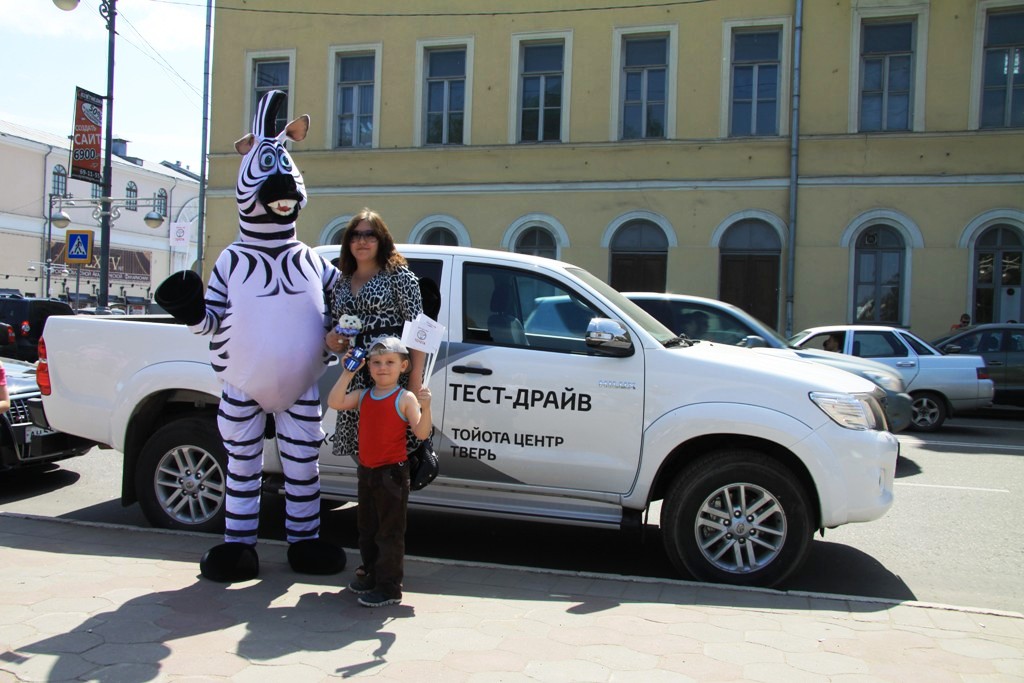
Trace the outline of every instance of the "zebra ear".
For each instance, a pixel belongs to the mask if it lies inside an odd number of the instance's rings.
[[[304,114],[289,123],[285,129],[285,136],[290,140],[298,142],[304,140],[308,132],[310,125],[310,117]]]
[[[255,136],[250,133],[235,142],[234,147],[239,154],[244,156],[253,148],[255,140]]]

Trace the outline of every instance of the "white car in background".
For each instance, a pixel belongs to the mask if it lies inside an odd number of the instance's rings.
[[[994,382],[990,379],[984,358],[974,355],[945,355],[906,329],[887,326],[859,325],[834,325],[810,328],[793,335],[789,340],[790,345],[800,348],[824,349],[826,341],[832,336],[838,344],[838,352],[878,361],[895,369],[902,375],[913,401],[913,427],[920,431],[934,431],[940,428],[947,418],[959,413],[988,407],[992,405],[994,394]]]
[[[889,430],[895,434],[911,426],[912,412],[912,400],[907,392],[901,375],[887,366],[876,362],[818,350],[793,348],[773,329],[739,307],[719,300],[694,295],[650,292],[623,292],[624,296],[635,303],[676,333],[712,342],[751,348],[766,355],[787,354],[854,373],[872,381],[886,391],[885,409]]]

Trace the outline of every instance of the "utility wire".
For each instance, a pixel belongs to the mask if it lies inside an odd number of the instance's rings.
[[[533,10],[508,10],[453,12],[363,12],[337,11],[308,11],[288,9],[261,9],[238,6],[229,6],[219,2],[216,8],[220,11],[245,12],[271,14],[309,16],[328,16],[370,18],[409,18],[523,16],[624,10],[667,7],[709,3],[719,0],[671,0],[671,1],[647,3],[634,3],[573,8],[557,8]],[[167,4],[199,6],[195,3],[184,2],[180,0],[150,0]]]

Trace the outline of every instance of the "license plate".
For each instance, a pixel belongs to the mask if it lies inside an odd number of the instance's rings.
[[[55,431],[39,427],[30,427],[25,430],[25,442],[28,443],[34,439],[40,437],[56,433]]]

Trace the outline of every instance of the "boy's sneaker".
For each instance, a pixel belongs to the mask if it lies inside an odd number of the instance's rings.
[[[363,595],[371,592],[375,586],[375,581],[368,575],[366,576],[357,576],[352,580],[348,586],[349,591],[357,595]]]
[[[363,606],[372,608],[401,603],[401,597],[390,597],[378,591],[373,591],[358,598],[358,602]]]

